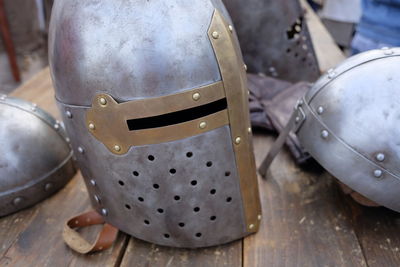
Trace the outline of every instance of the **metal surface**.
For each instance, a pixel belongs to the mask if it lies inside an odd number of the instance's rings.
[[[223,0],[231,16],[239,38],[244,58],[250,72],[255,73],[265,73],[267,75],[294,82],[301,81],[309,81],[314,82],[319,76],[319,68],[302,9],[298,0],[249,0],[245,1],[241,0]]]
[[[250,138],[245,74],[237,39],[221,2],[205,0],[191,2],[177,0],[173,1],[127,2],[116,1],[108,3],[91,1],[56,2],[50,32],[50,62],[58,102],[74,150],[78,151],[77,158],[94,206],[107,222],[138,238],[161,245],[195,248],[222,244],[242,237],[257,231],[261,216],[254,157]],[[129,131],[129,135],[112,140],[122,132],[127,133],[127,120],[148,118],[203,106],[215,100],[226,100],[225,108],[185,122],[160,127]],[[210,117],[223,118],[219,122]]]
[[[399,130],[400,114],[399,105],[400,101],[399,92],[400,75],[398,69],[400,62],[400,48],[375,50],[360,54],[345,61],[339,66],[322,77],[306,95],[301,106],[306,118],[297,132],[300,141],[310,154],[325,168],[333,175],[352,189],[373,201],[381,205],[400,212],[400,167]]]
[[[75,170],[72,160],[72,152],[66,140],[66,136],[63,127],[47,113],[39,108],[34,104],[19,99],[3,96],[0,100],[0,145],[2,149],[2,153],[0,157],[0,217],[33,205],[51,195],[62,187],[73,177]]]

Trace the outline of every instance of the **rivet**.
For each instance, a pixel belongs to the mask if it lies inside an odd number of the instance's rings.
[[[54,126],[54,127],[57,131],[60,127],[59,123],[57,122]]]
[[[298,102],[299,107],[300,106],[304,104],[304,102],[301,98]]]
[[[34,112],[35,112],[37,108],[37,104],[33,103],[35,104],[32,104],[31,110]]]
[[[295,121],[297,124],[300,120],[300,117],[298,116],[296,116]]]
[[[382,153],[378,153],[376,156],[376,160],[380,162],[384,161],[385,159],[385,155]]]
[[[0,96],[0,100],[5,100],[7,97],[7,95],[3,94]]]
[[[96,181],[92,179],[91,178],[90,183],[92,186],[96,186]]]
[[[108,211],[104,208],[101,209],[101,213],[103,216],[107,216],[108,215]]]
[[[13,201],[13,205],[18,206],[23,200],[23,198],[21,197],[16,197]]]
[[[328,73],[328,77],[327,75],[328,79],[330,79],[334,78],[336,74],[333,69],[329,69],[327,73]]]
[[[99,100],[99,103],[102,105],[106,105],[107,104],[107,100],[103,97],[102,96]]]
[[[382,47],[381,49],[383,50],[385,55],[392,55],[394,53],[393,50],[392,50],[388,47]]]
[[[72,118],[72,114],[69,110],[65,112],[65,114],[67,117],[68,118],[72,119],[70,118]]]
[[[320,105],[317,109],[317,113],[320,114],[322,114],[324,112],[324,108],[321,106]]]
[[[66,137],[66,139],[65,139],[67,143],[70,143],[70,138]]]
[[[114,148],[115,151],[119,152],[121,149],[122,148],[118,145],[115,145]]]
[[[199,127],[201,129],[202,129],[206,128],[207,124],[207,123],[203,121],[204,122],[200,122]]]
[[[212,36],[214,39],[218,39],[219,37],[219,33],[216,31],[215,30],[212,34]]]
[[[329,134],[330,133],[326,130],[322,130],[321,133],[321,137],[325,139],[328,138]]]
[[[254,224],[250,224],[249,227],[249,229],[252,229],[256,226]]]
[[[245,66],[243,66],[245,71],[247,71],[248,68],[246,64],[243,65]]]
[[[232,33],[233,31],[233,26],[231,25],[228,26],[230,32]]]
[[[49,191],[53,188],[53,184],[51,183],[47,183],[44,188],[44,189],[47,193]]]
[[[94,130],[95,129],[95,125],[93,123],[89,123],[88,127],[89,125],[89,129]]]
[[[252,132],[252,128],[250,127],[248,127],[248,133],[251,133]]]
[[[258,220],[261,220],[262,217],[260,213],[257,217]]]
[[[377,169],[377,170],[374,171],[374,175],[376,178],[380,178],[381,177],[383,173],[382,170]]]
[[[195,93],[192,95],[192,99],[196,101],[200,99],[200,94],[199,93]]]
[[[101,200],[100,199],[97,195],[94,195],[94,198],[97,203],[100,204]]]
[[[84,152],[85,152],[83,148],[79,146],[77,149],[80,154],[84,154]]]
[[[235,142],[235,144],[240,144],[241,140],[241,137],[236,137]]]

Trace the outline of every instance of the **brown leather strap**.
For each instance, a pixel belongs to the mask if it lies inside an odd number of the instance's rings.
[[[79,253],[84,254],[91,252],[104,250],[108,248],[113,244],[117,237],[118,229],[111,225],[106,223],[101,215],[93,210],[74,217],[68,220],[64,226],[63,233],[63,238],[66,243],[70,248]],[[104,224],[104,225],[101,231],[98,235],[95,242],[91,244],[80,235],[76,230],[74,229],[93,225],[98,224]]]

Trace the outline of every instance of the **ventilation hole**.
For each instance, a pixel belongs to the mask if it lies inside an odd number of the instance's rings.
[[[209,160],[206,164],[207,167],[211,167],[212,166],[212,162],[210,161]]]
[[[306,62],[306,58],[304,56],[301,60],[302,62]]]
[[[149,155],[148,158],[149,161],[154,161],[155,157],[153,155]]]
[[[153,184],[153,188],[155,189],[159,189],[159,185],[157,184]]]
[[[144,220],[144,222],[147,226],[148,225],[151,223],[147,220]]]
[[[125,204],[125,208],[129,210],[131,209],[131,206],[127,204]]]
[[[196,233],[195,236],[199,238],[203,235],[200,233]]]
[[[303,25],[303,18],[301,15],[289,28],[286,32],[287,38],[288,39],[296,39],[296,35],[297,37],[299,32],[300,33],[302,29]]]
[[[294,57],[297,58],[299,54],[297,52],[296,54],[295,52]]]
[[[183,222],[181,222],[177,225],[179,225],[179,227],[183,228],[185,225]]]
[[[289,49],[288,47],[286,50],[286,53],[290,53],[291,51],[290,47]]]
[[[186,155],[188,158],[192,157],[193,155],[193,153],[191,152],[187,152]]]
[[[211,216],[210,219],[212,221],[216,220],[216,216]]]
[[[230,171],[226,171],[225,174],[225,176],[230,176],[231,174],[231,172]]]
[[[167,234],[164,234],[165,239],[166,238],[169,238],[170,236],[170,235],[166,233]]]
[[[135,176],[139,176],[139,173],[136,171],[134,171],[133,174]]]
[[[170,171],[169,171],[171,174],[175,174],[176,173],[176,169],[170,169]]]
[[[193,212],[199,212],[200,210],[200,208],[199,207],[195,207],[193,210],[195,211]]]
[[[197,181],[195,180],[193,180],[189,183],[193,186],[197,185]]]
[[[226,202],[231,202],[232,200],[231,196],[230,198],[229,196],[226,200]]]
[[[163,213],[164,211],[164,210],[160,208],[158,209],[157,210],[158,213]]]
[[[210,194],[214,195],[216,193],[216,189],[212,189],[211,191],[210,189]]]
[[[174,200],[179,201],[180,200],[180,196],[174,196]]]
[[[141,203],[142,202],[144,201],[143,197],[138,197],[138,199]]]
[[[119,185],[124,186],[126,184],[121,180],[118,181]]]

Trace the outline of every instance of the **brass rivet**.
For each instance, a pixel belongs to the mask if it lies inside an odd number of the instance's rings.
[[[235,142],[235,144],[240,144],[241,140],[241,138],[240,137],[236,137]]]
[[[261,220],[262,217],[260,213],[257,217],[258,220]]]
[[[207,124],[207,123],[203,121],[204,122],[200,122],[199,127],[201,129],[202,129],[206,128]]]
[[[107,104],[107,100],[103,97],[102,96],[99,100],[99,103],[102,105],[106,105]]]
[[[230,25],[228,27],[231,33],[233,32],[233,27],[234,26]]]
[[[13,200],[13,205],[17,206],[22,203],[23,199],[22,197],[18,197]]]
[[[122,148],[118,145],[115,145],[114,148],[115,151],[119,152],[121,149]]]
[[[216,31],[215,30],[212,34],[212,36],[214,39],[218,39],[219,37],[219,33]]]
[[[89,123],[89,129],[94,130],[95,129],[95,125],[93,123]]]
[[[252,229],[256,226],[254,224],[250,224],[249,227],[249,229]]]
[[[53,186],[53,184],[52,183],[48,183],[46,184],[44,189],[46,190],[44,191],[48,191],[52,190]]]
[[[198,93],[194,93],[192,96],[193,100],[197,101],[198,100],[200,99],[200,94]]]
[[[250,127],[248,127],[248,133],[251,133],[252,132],[252,128]]]
[[[244,70],[247,71],[247,69],[248,69],[246,64],[244,64]]]

